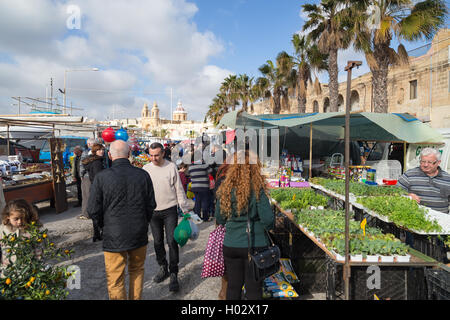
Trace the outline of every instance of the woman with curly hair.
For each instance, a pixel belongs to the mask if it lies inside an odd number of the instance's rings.
[[[270,242],[265,231],[273,228],[275,218],[267,196],[266,182],[261,173],[261,164],[252,153],[245,152],[245,163],[241,164],[238,161],[243,154],[238,152],[234,154],[234,162],[228,166],[225,179],[217,191],[217,198],[215,214],[217,223],[226,226],[226,232],[223,247],[226,273],[228,278],[228,283],[226,295],[226,300],[240,300],[244,283],[247,299],[254,300],[262,299],[262,281],[255,281],[249,264],[248,253],[247,221],[249,215],[251,224],[250,245],[257,250],[269,246]],[[249,161],[253,159],[257,161]]]

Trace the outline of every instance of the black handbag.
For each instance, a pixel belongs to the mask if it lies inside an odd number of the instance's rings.
[[[258,250],[252,248],[250,238],[250,218],[248,213],[247,227],[248,245],[248,250],[249,266],[251,269],[255,281],[265,280],[264,279],[279,271],[280,267],[280,258],[281,254],[278,246],[274,244],[267,230],[265,230],[271,243],[269,247]]]

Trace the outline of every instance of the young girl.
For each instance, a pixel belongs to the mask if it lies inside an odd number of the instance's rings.
[[[12,234],[16,238],[26,235],[27,226],[34,222],[39,225],[40,225],[37,212],[34,207],[29,204],[26,200],[22,199],[18,199],[9,201],[5,207],[2,213],[2,221],[0,225],[0,237],[8,236]],[[2,245],[1,248],[1,260],[3,266],[9,263],[7,258],[6,251],[8,248]],[[15,262],[15,257],[12,257],[11,260]]]

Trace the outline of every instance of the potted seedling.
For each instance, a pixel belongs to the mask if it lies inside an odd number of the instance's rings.
[[[377,244],[377,240],[372,240],[374,241],[367,241],[368,250],[368,254],[366,258],[366,262],[378,262],[379,258],[378,251],[379,253],[379,247],[381,247]]]
[[[361,241],[358,239],[353,239],[349,241],[350,255],[350,259],[355,262],[362,262],[363,260],[363,256],[361,248]]]
[[[393,242],[388,240],[386,241],[384,241],[384,245],[381,248],[380,252],[381,256],[380,255],[381,261],[382,262],[394,262],[394,257],[391,253],[393,248]]]
[[[393,249],[394,255],[397,263],[398,262],[409,262],[411,257],[408,253],[408,247],[404,244],[400,242],[394,242]]]

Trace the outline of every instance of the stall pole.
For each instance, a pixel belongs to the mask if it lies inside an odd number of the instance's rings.
[[[360,61],[348,61],[348,63],[344,70],[348,72],[347,77],[346,111],[345,116],[345,260],[343,273],[344,283],[344,287],[345,299],[349,301],[349,280],[351,273],[350,274],[349,255],[349,188],[349,181],[350,179],[349,174],[350,142],[350,104],[351,86],[351,82],[352,68],[357,67],[363,63]]]
[[[309,179],[307,180],[311,179],[312,175],[312,123],[310,123],[310,149],[309,166]]]
[[[407,155],[407,145],[406,141],[404,142],[403,142],[404,158],[402,172],[404,173],[406,171]]]
[[[9,157],[10,155],[10,137],[9,124],[7,124],[7,153]]]

